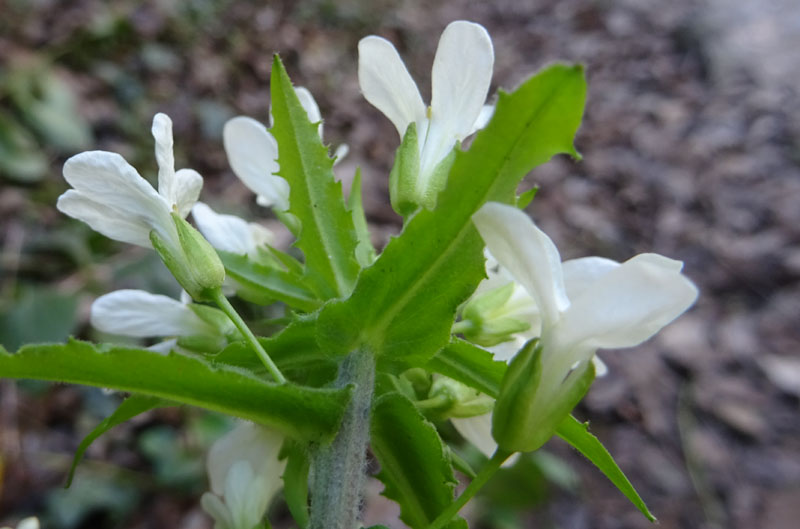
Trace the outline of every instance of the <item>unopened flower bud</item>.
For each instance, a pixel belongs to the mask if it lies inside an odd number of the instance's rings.
[[[469,323],[464,326],[463,333],[468,340],[483,346],[491,346],[511,340],[515,334],[529,330],[531,326],[529,313],[535,310],[535,305],[532,299],[524,293],[524,289],[516,283],[511,282],[504,285],[478,294],[472,297],[463,308],[461,320]]]

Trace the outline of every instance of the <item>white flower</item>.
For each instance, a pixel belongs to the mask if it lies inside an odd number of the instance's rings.
[[[199,202],[192,208],[192,215],[199,229],[212,246],[218,250],[253,256],[257,254],[259,248],[273,241],[274,237],[271,231],[257,223],[250,223],[236,216],[216,213],[206,204]]]
[[[230,432],[215,443],[209,452],[207,463],[211,492],[205,493],[201,498],[202,508],[215,519],[215,529],[251,529],[260,523],[273,497],[282,486],[281,476],[287,463],[278,459],[283,437],[276,433],[254,424],[241,422]]]
[[[257,194],[257,203],[262,206],[273,207],[280,212],[289,209],[289,184],[285,179],[274,174],[279,170],[277,141],[264,125],[249,117],[239,116],[229,120],[225,125],[223,131],[223,143],[231,168],[239,179],[252,191]],[[322,138],[322,120],[319,108],[310,92],[305,87],[296,87],[295,91],[311,122],[319,123],[318,132]],[[340,145],[335,152],[335,156],[338,161],[347,154],[348,149],[346,145]],[[270,126],[272,126],[272,116],[270,112]]]
[[[645,341],[685,311],[696,300],[697,288],[681,273],[682,263],[656,254],[640,254],[621,264],[605,258],[589,257],[562,262],[557,249],[550,238],[536,226],[525,213],[512,206],[488,202],[472,217],[491,254],[524,287],[539,309],[532,322],[536,326],[524,338],[540,336],[542,348],[542,367],[541,382],[535,393],[531,409],[545,409],[564,388],[562,384],[571,372],[596,357],[596,349],[631,347]],[[453,420],[455,426],[466,438],[485,451],[496,448],[491,436],[491,414],[478,417]],[[605,370],[605,365],[596,363],[596,371],[601,375]]]
[[[39,520],[35,517],[27,517],[29,518],[22,519],[17,525],[16,529],[39,529],[40,525]],[[12,529],[9,527],[3,527],[2,529]]]
[[[107,333],[141,338],[150,337],[206,335],[217,333],[213,326],[202,319],[185,303],[166,296],[153,294],[142,290],[124,289],[106,294],[96,299],[91,307],[90,322],[96,329]]]
[[[155,151],[158,168],[158,192],[130,165],[118,154],[102,151],[88,151],[71,157],[64,165],[63,176],[72,187],[58,198],[57,208],[67,215],[85,222],[96,231],[113,239],[146,247],[152,247],[149,235],[153,229],[173,248],[179,248],[177,230],[170,214],[174,210],[185,219],[198,197],[202,186],[202,177],[192,169],[174,170],[172,123],[167,115],[159,113],[153,119],[152,133],[155,140]]]
[[[493,46],[487,31],[480,25],[465,21],[456,21],[449,24],[441,35],[432,69],[432,95],[430,107],[426,107],[417,87],[394,46],[386,39],[375,36],[364,37],[359,43],[359,84],[364,97],[392,121],[402,140],[410,123],[416,123],[419,152],[419,174],[416,180],[418,203],[430,203],[429,194],[440,189],[429,190],[435,169],[448,155],[456,144],[487,124],[493,110],[492,106],[484,106],[490,85],[494,60]]]

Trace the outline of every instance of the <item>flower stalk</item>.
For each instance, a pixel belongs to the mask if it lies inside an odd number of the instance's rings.
[[[221,288],[216,288],[206,293],[230,319],[245,338],[248,343],[253,349],[277,383],[282,384],[286,383],[286,379],[258,340],[238,313],[228,300],[223,293]]]

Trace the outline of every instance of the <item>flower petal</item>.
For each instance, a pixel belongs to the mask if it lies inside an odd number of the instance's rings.
[[[349,145],[344,143],[337,146],[334,152],[334,166],[341,162],[345,158],[349,152]]]
[[[235,528],[255,527],[260,521],[271,498],[265,498],[263,482],[254,472],[250,463],[245,460],[239,460],[232,465],[226,476],[224,492],[224,500],[231,513]]]
[[[495,110],[495,106],[487,104],[483,106],[479,114],[468,135],[468,136],[484,128],[488,125],[490,121],[493,116]]]
[[[169,218],[169,208],[166,202],[139,173],[118,154],[102,151],[87,151],[74,156],[66,161],[63,168],[63,174],[66,181],[76,190],[95,201],[109,206],[131,212],[139,211],[151,214],[158,210]]]
[[[107,333],[138,337],[171,336],[185,336],[214,333],[213,329],[201,319],[187,306],[176,300],[166,296],[158,295],[139,290],[118,290],[100,297],[92,304],[90,320],[93,326],[99,330]]]
[[[431,122],[441,126],[453,139],[461,140],[471,133],[480,115],[487,97],[493,71],[494,55],[492,43],[487,31],[481,25],[465,21],[454,21],[447,26],[441,36],[434,61],[432,72],[432,85]]]
[[[201,497],[200,502],[203,510],[215,520],[214,529],[234,529],[234,521],[229,508],[218,496],[212,493],[206,492]]]
[[[407,126],[412,122],[423,120],[426,114],[426,109],[416,85],[394,46],[386,39],[375,36],[362,38],[358,45],[359,57],[358,75],[360,88],[366,100],[383,113],[395,126],[401,139],[405,133]]]
[[[497,449],[497,445],[491,434],[492,418],[492,412],[481,415],[467,418],[451,418],[451,422],[459,433],[485,455],[491,457]]]
[[[177,208],[179,214],[182,218],[186,218],[199,197],[203,184],[203,178],[198,172],[192,169],[180,169],[175,174],[175,201],[174,203]]]
[[[211,490],[220,495],[224,493],[225,481],[229,470],[237,461],[244,460],[249,462],[256,475],[265,475],[271,477],[271,489],[277,491],[281,485],[280,477],[285,467],[286,461],[280,461],[278,457],[283,440],[283,436],[263,427],[247,422],[239,422],[231,431],[214,443],[209,451],[207,461],[207,468]]]
[[[625,262],[604,275],[580,295],[573,299],[569,310],[564,314],[556,332],[559,349],[570,349],[577,345],[579,349],[617,348],[634,346],[646,340],[686,310],[695,300],[698,294],[697,288],[680,271],[681,263],[656,254],[642,254]]]
[[[216,249],[240,254],[250,254],[256,251],[257,243],[254,236],[259,227],[270,235],[272,234],[265,228],[247,223],[244,219],[232,215],[218,214],[205,204],[200,202],[193,207],[192,212],[195,221],[199,229],[205,237]],[[262,244],[265,233],[258,230],[259,242]]]
[[[241,116],[229,120],[225,125],[223,131],[223,141],[229,162],[234,172],[244,184],[261,198],[259,204],[273,206],[281,211],[289,208],[289,184],[284,179],[273,174],[278,171],[279,167],[277,162],[278,146],[274,138],[261,123],[251,118]]]
[[[92,229],[112,239],[145,247],[151,247],[149,236],[151,228],[149,220],[140,215],[124,215],[119,211],[100,203],[94,201],[77,190],[68,190],[58,198],[57,209],[68,216],[82,221],[89,225]]]
[[[491,458],[497,449],[497,445],[493,438],[491,433],[492,421],[492,412],[486,414],[468,418],[451,418],[451,421],[458,432],[468,441],[481,451],[487,457]],[[504,462],[502,466],[506,468],[514,465],[520,454],[515,454]]]
[[[606,274],[620,265],[618,262],[605,258],[592,256],[588,257],[569,260],[562,263],[562,267],[567,297],[571,300],[580,295],[596,281]]]
[[[321,112],[313,96],[309,90],[304,87],[296,87],[295,92],[299,100],[301,105],[307,113],[309,120],[313,123],[319,123],[318,128],[318,132],[321,138],[323,133]]]
[[[512,206],[489,202],[473,215],[473,221],[485,242],[489,250],[499,263],[507,269],[517,282],[523,285],[534,299],[541,310],[543,326],[548,327],[558,321],[560,313],[567,309],[570,302],[566,295],[559,253],[552,240],[534,224],[532,220],[523,212]]]
[[[155,155],[158,166],[158,192],[168,202],[170,206],[177,203],[177,184],[175,180],[172,122],[170,118],[165,114],[161,113],[157,113],[153,119],[151,131],[155,141]]]

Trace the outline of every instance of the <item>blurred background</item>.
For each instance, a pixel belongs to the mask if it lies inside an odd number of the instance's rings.
[[[55,211],[56,197],[66,189],[60,168],[68,156],[89,148],[119,152],[150,180],[156,173],[150,125],[154,112],[167,112],[174,121],[177,166],[197,169],[206,179],[202,198],[216,209],[274,223],[228,169],[220,134],[225,120],[240,113],[268,122],[270,55],[279,51],[294,82],[312,90],[325,118],[326,142],[350,144],[350,154],[336,171],[347,182],[358,165],[365,171],[365,206],[378,245],[398,231],[400,219],[388,207],[387,176],[399,140],[392,124],[360,97],[356,73],[358,39],[376,33],[394,42],[428,101],[431,65],[441,29],[455,18],[483,23],[494,40],[496,60],[493,88],[511,88],[544,64],[559,60],[585,63],[590,87],[585,120],[576,140],[584,161],[557,158],[528,176],[541,190],[528,211],[555,240],[565,258],[599,255],[619,260],[650,250],[681,260],[702,293],[696,306],[652,341],[636,349],[600,354],[610,368],[576,412],[611,451],[665,528],[795,528],[800,518],[800,324],[800,4],[793,0],[688,0],[425,2],[420,0],[188,1],[0,0],[0,343],[11,351],[26,342],[59,341],[70,335],[102,340],[87,324],[89,303],[98,295],[123,286],[176,295],[178,288],[151,252],[110,241]],[[225,418],[188,408],[155,410],[117,428],[94,443],[70,490],[63,490],[65,474],[77,444],[119,402],[120,396],[85,388],[0,380],[0,526],[37,514],[48,528],[210,528],[196,500],[206,486],[202,457],[210,442],[231,426]],[[651,525],[586,461],[555,440],[541,453],[500,474],[466,512],[476,528],[643,528]],[[368,522],[397,515],[372,482],[367,507]],[[277,502],[271,516],[278,527],[288,526],[286,510]]]

